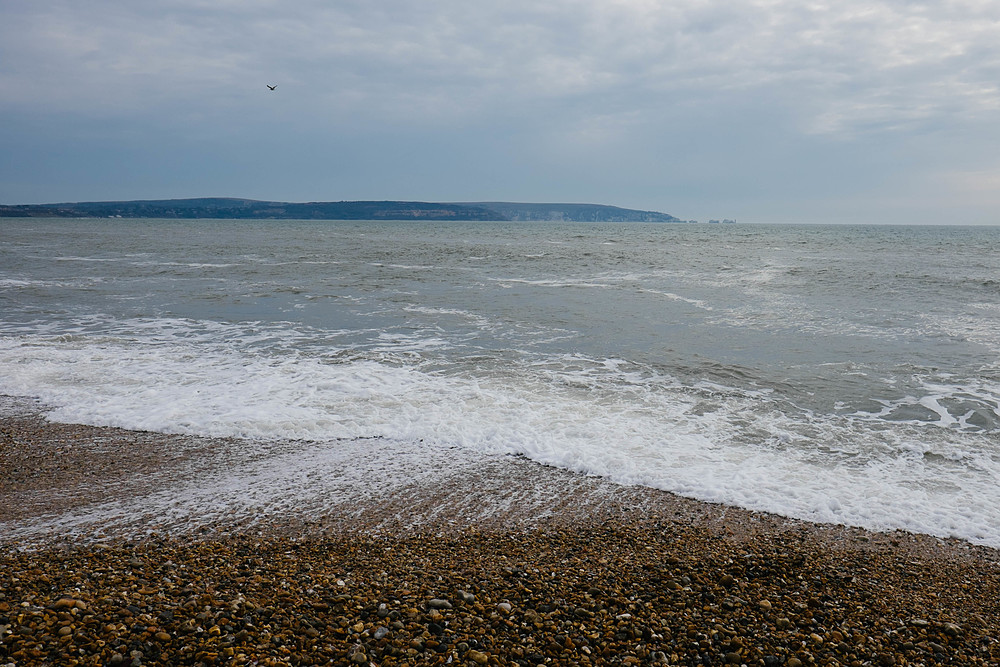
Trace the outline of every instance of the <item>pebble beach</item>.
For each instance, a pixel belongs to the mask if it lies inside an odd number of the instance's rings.
[[[390,460],[378,446],[327,481],[330,491],[322,504],[269,503],[227,507],[220,497],[178,492],[193,470],[224,481],[227,471],[247,465],[228,441],[51,423],[27,405],[8,407],[0,429],[0,665],[371,665],[414,664],[513,665],[987,665],[1000,663],[1000,551],[956,540],[807,523],[687,499],[643,487],[625,487],[507,456],[467,461],[460,452],[426,463],[411,479],[379,477],[380,467],[405,464],[410,459]]]

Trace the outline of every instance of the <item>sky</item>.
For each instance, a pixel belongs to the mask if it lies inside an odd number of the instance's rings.
[[[221,196],[283,201],[371,200],[581,202],[660,211],[685,219],[733,218],[745,222],[1000,224],[1000,3],[995,0],[502,0],[17,0],[0,0],[0,204]]]

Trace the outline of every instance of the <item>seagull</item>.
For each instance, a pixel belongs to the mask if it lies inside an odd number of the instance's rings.
[[[273,91],[276,89],[276,85],[273,86],[269,84],[264,84],[266,85],[268,89]]]

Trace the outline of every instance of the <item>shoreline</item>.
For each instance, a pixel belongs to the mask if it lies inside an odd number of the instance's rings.
[[[471,665],[610,664],[880,665],[993,664],[1000,660],[1000,551],[953,539],[816,524],[697,501],[642,487],[624,487],[507,456],[475,458],[460,452],[397,451],[400,444],[373,439],[318,449],[308,443],[246,443],[47,422],[32,402],[7,399],[0,416],[0,606],[0,665],[85,664],[467,664]],[[292,464],[289,476],[271,469]]]
[[[484,456],[455,449],[442,452],[407,443],[372,438],[348,441],[336,451],[336,443],[256,442],[148,432],[47,421],[34,400],[0,396],[0,470],[7,481],[0,490],[0,546],[82,542],[139,541],[150,536],[203,537],[212,533],[312,537],[347,534],[456,533],[470,528],[504,532],[597,525],[609,520],[638,523],[679,521],[730,539],[751,540],[763,535],[795,533],[840,549],[903,549],[916,553],[953,556],[963,554],[1000,564],[1000,550],[954,538],[945,538],[899,530],[882,532],[837,524],[824,524],[683,497],[669,492],[641,486],[623,486],[600,477],[590,477],[509,455]],[[317,484],[258,474],[262,468],[270,468],[304,457],[307,465],[291,473],[322,480]],[[254,482],[276,486],[254,496]]]

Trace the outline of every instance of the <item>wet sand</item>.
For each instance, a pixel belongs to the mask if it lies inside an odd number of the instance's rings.
[[[776,664],[995,664],[1000,658],[1000,552],[956,540],[819,525],[695,501],[640,487],[624,487],[507,456],[485,457],[372,438],[341,443],[243,442],[49,423],[31,402],[4,399],[0,429],[0,664],[413,664]]]

